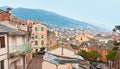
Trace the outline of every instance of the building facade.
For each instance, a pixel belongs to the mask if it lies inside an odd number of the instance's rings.
[[[24,26],[25,22],[26,23],[25,21],[15,17],[11,15],[11,9],[9,8],[8,7],[7,11],[0,10],[0,46],[1,44],[0,52],[1,50],[0,55],[1,53],[0,58],[0,68],[3,69],[25,69],[31,60],[32,59],[31,48],[31,44],[29,44],[30,42],[29,43],[27,36],[28,38],[27,30],[27,26]]]
[[[48,31],[47,36],[48,41],[48,45],[49,47],[54,46],[57,44],[56,35],[57,34],[53,31]]]
[[[7,44],[7,35],[5,34],[0,34],[0,69],[8,69],[8,59],[7,54],[8,56],[7,52],[8,54],[7,47],[8,49]]]
[[[34,21],[36,22],[32,22],[32,30],[31,34],[32,38],[31,40],[32,44],[32,49],[33,53],[38,53],[41,48],[44,47],[46,48],[47,46],[47,30],[48,30],[46,26],[42,24],[38,21]]]

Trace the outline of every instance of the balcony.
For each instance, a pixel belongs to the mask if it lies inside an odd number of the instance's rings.
[[[24,44],[26,45],[14,46],[10,47],[9,54],[10,52],[10,57],[20,56],[21,55],[25,55],[26,53],[31,51],[31,44]]]

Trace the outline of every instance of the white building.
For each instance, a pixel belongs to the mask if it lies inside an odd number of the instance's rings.
[[[0,69],[8,69],[8,61],[7,57],[8,59],[7,55],[8,51],[7,50],[8,46],[7,48],[7,35],[5,34],[1,34],[1,31],[0,34]]]
[[[76,55],[75,52],[66,48],[58,47],[58,48],[51,50],[46,54],[44,55],[43,60],[44,60],[42,64],[42,69],[71,69],[75,68],[76,69],[84,69],[84,68],[88,69],[89,65],[90,67],[89,63],[80,56]],[[86,66],[84,66],[84,63],[86,63]]]
[[[0,31],[1,41],[0,39],[1,43],[0,55],[1,53],[0,57],[1,55],[0,59],[1,63],[1,69],[9,69],[7,68],[12,69],[23,69],[27,66],[24,64],[28,61],[24,60],[26,59],[26,53],[30,51],[30,47],[29,44],[27,44],[25,40],[26,40],[25,35],[26,37],[26,34],[17,30],[18,29],[14,29],[4,25],[0,24]]]

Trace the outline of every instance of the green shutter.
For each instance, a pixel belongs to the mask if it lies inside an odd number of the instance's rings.
[[[41,38],[44,38],[44,35],[41,35]]]
[[[39,28],[35,27],[35,31],[38,31],[38,29]]]
[[[38,37],[36,34],[35,36],[36,40]]]
[[[44,27],[41,27],[41,31],[44,31]]]

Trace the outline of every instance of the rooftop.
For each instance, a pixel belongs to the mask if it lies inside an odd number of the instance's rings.
[[[24,35],[26,34],[17,30],[18,29],[11,28],[7,26],[0,24],[0,32],[1,34],[4,33],[12,35]]]

